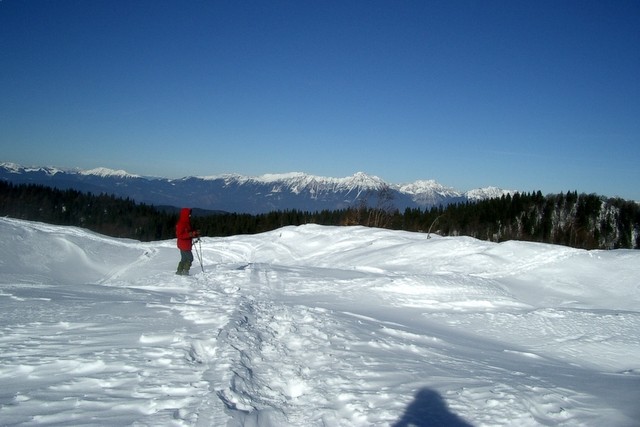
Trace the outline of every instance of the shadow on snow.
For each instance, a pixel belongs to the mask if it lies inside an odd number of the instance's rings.
[[[445,426],[450,427],[474,427],[455,414],[449,411],[445,402],[439,393],[433,390],[424,388],[417,392],[413,400],[406,409],[401,419],[394,424],[393,427],[410,427],[408,426],[423,427]]]

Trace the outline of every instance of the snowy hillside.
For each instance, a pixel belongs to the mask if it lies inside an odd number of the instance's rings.
[[[378,200],[378,193],[382,190],[388,190],[393,205],[402,212],[406,208],[424,208],[496,196],[513,192],[492,187],[463,193],[432,180],[422,180],[407,184],[388,184],[379,177],[360,172],[344,178],[323,177],[297,172],[282,174],[269,174],[253,177],[231,174],[174,179],[143,177],[120,170],[98,168],[85,171],[79,170],[66,170],[48,167],[25,167],[12,163],[0,163],[0,179],[17,184],[32,183],[66,189],[112,194],[142,203],[157,205],[190,206],[204,209],[254,214],[295,209],[305,211],[337,210],[357,206],[364,200],[371,206],[386,205],[388,200]]]
[[[87,231],[3,218],[0,222],[0,419],[3,425],[32,425],[373,426],[443,425],[454,426],[638,426],[640,410],[640,251],[586,251],[541,244],[514,242],[494,244],[463,237],[449,238],[358,227],[340,228],[311,225],[285,228],[260,235],[202,239],[203,270],[196,260],[188,278],[173,274],[179,257],[174,240],[150,243],[108,238]]]
[[[271,192],[277,193],[288,190],[295,194],[299,194],[306,191],[316,196],[319,193],[344,192],[348,194],[352,192],[360,193],[369,190],[380,190],[388,185],[378,177],[372,176],[359,172],[350,177],[340,178],[323,177],[311,175],[300,172],[294,172],[283,174],[267,174],[256,177],[250,177],[232,174],[203,177],[197,177],[200,179],[211,181],[223,179],[228,187],[236,184],[245,185],[250,184],[258,186],[263,185],[272,186]]]
[[[409,195],[416,204],[421,207],[444,205],[451,203],[459,202],[464,200],[464,195],[460,192],[450,187],[447,187],[433,180],[421,180],[413,183],[396,186],[399,192]]]
[[[93,176],[105,177],[128,178],[141,178],[139,175],[131,174],[123,170],[115,170],[102,167],[81,171],[77,172],[82,175]]]
[[[484,200],[492,198],[498,198],[509,195],[514,193],[513,191],[501,189],[496,187],[487,187],[483,188],[471,190],[465,193],[466,198],[471,201],[477,201]]]

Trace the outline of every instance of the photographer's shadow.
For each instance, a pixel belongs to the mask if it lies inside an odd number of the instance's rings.
[[[413,400],[406,409],[401,419],[392,426],[394,427],[473,427],[472,425],[450,411],[441,395],[433,390],[423,388],[417,392]]]

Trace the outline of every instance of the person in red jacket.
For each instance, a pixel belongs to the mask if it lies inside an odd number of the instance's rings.
[[[192,229],[190,218],[191,218],[191,208],[181,208],[180,215],[176,227],[177,246],[180,251],[181,257],[176,274],[181,275],[189,275],[190,268],[193,261],[192,246],[193,238],[199,237],[199,231]]]

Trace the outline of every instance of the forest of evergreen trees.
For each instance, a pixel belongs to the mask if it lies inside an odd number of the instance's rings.
[[[80,226],[109,236],[129,238],[145,241],[166,239],[173,237],[177,216],[165,213],[145,204],[138,204],[129,199],[124,200],[111,195],[95,195],[74,190],[61,190],[39,185],[24,184],[18,185],[0,181],[0,215],[14,218],[38,221],[59,225]]]
[[[225,236],[265,232],[285,226],[312,223],[323,225],[359,225],[453,236],[464,235],[497,242],[508,240],[523,240],[558,244],[587,249],[640,248],[640,207],[638,203],[615,198],[607,199],[596,195],[571,192],[544,196],[540,193],[518,193],[484,201],[463,203],[429,209],[406,209],[403,213],[393,209],[390,203],[372,208],[365,203],[348,209],[332,211],[306,212],[295,210],[274,212],[258,215],[227,213],[219,213],[193,218],[193,224],[205,236]],[[144,241],[174,239],[174,226],[178,216],[166,210],[105,194],[95,195],[74,190],[60,190],[37,185],[16,185],[0,181],[0,215],[8,217],[83,227],[109,236],[129,238]]]

